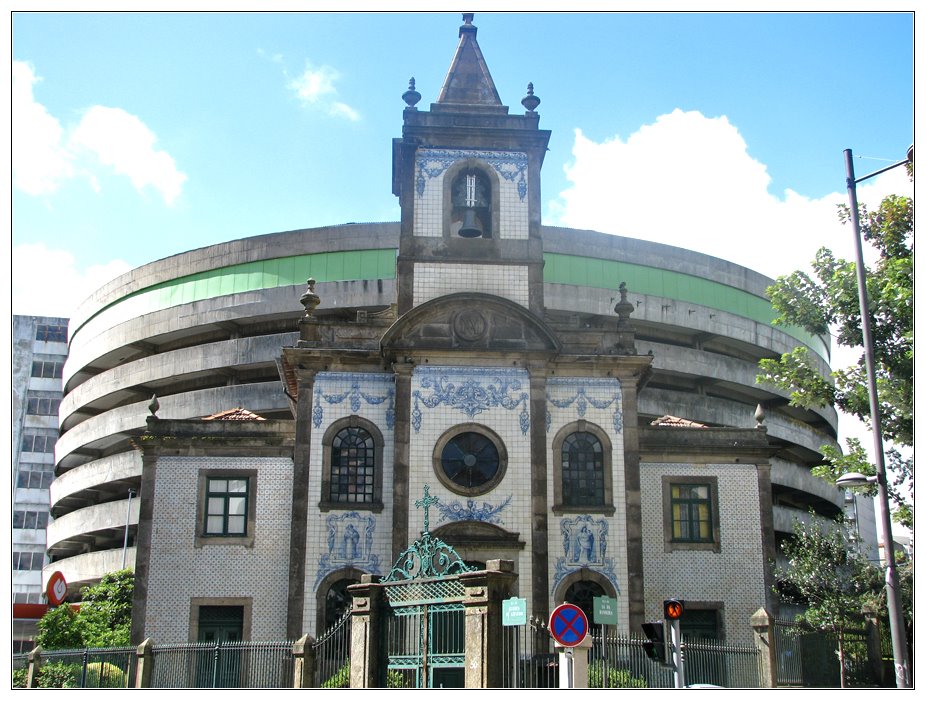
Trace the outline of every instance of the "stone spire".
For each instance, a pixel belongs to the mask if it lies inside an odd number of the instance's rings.
[[[472,23],[474,13],[463,13],[463,24],[459,30],[460,41],[440,93],[437,104],[446,105],[462,105],[488,107],[503,107],[501,101],[479,46],[476,39],[477,29]]]

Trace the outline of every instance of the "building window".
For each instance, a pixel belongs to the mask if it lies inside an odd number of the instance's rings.
[[[664,523],[666,546],[667,551],[679,549],[706,550],[720,551],[718,519],[717,477],[672,477],[664,476],[663,482]]]
[[[559,431],[553,441],[553,453],[555,476],[554,513],[596,513],[613,514],[611,443],[607,434],[599,427],[583,420],[569,425]]]
[[[62,378],[63,362],[52,361],[34,360],[32,366],[31,376],[38,378],[51,378],[58,379]]]
[[[17,477],[17,487],[28,489],[48,489],[54,477],[52,465],[21,463],[19,469]]]
[[[433,462],[436,475],[443,485],[457,494],[472,496],[487,493],[496,487],[504,477],[507,465],[507,451],[499,436],[484,426],[477,424],[464,424],[455,427],[448,431],[438,440],[433,453]]]
[[[252,547],[254,543],[257,470],[201,470],[199,477],[198,529],[195,545],[199,547],[208,544],[241,545]]]
[[[36,327],[36,334],[35,339],[38,341],[67,343],[67,326],[39,324]]]
[[[42,569],[44,562],[44,557],[43,553],[27,552],[16,552],[14,551],[12,555],[12,564],[13,570],[26,571],[34,571]]]
[[[220,536],[240,536],[246,534],[248,493],[248,478],[208,478],[207,481],[205,534]]]
[[[330,502],[349,503],[372,503],[374,499],[375,459],[375,446],[372,434],[360,427],[347,427],[338,432],[333,438],[331,449],[329,492],[328,497]]]
[[[27,404],[26,413],[30,415],[51,416],[57,416],[61,399],[58,398],[42,397],[33,397],[27,398]]]
[[[324,469],[322,476],[322,485],[320,506],[321,510],[352,508],[370,509],[377,512],[382,509],[383,438],[381,433],[373,423],[356,416],[351,416],[334,422],[322,437]]]
[[[53,453],[56,440],[56,436],[29,434],[24,434],[21,445],[22,452],[49,453]]]
[[[48,520],[48,512],[44,511],[40,512],[24,510],[17,510],[13,512],[12,525],[14,529],[43,530],[47,528]]]

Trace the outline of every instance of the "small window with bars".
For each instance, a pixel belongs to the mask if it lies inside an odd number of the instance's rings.
[[[561,452],[562,493],[564,506],[595,506],[603,504],[605,499],[604,478],[604,454],[601,442],[593,433],[579,431],[568,435],[563,442]]]

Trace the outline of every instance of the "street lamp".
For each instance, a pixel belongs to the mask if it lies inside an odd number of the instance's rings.
[[[836,480],[836,485],[844,487],[878,484],[878,510],[882,534],[886,542],[885,553],[886,567],[885,576],[886,596],[892,643],[897,688],[909,688],[909,667],[906,638],[900,598],[900,590],[893,543],[888,495],[888,487],[880,425],[880,409],[878,400],[865,268],[863,260],[862,241],[856,192],[856,185],[865,180],[913,161],[913,146],[907,150],[907,158],[860,178],[855,177],[852,152],[850,148],[845,150],[846,179],[855,241],[856,265],[861,325],[865,355],[876,473],[872,478],[856,473],[849,473]]]

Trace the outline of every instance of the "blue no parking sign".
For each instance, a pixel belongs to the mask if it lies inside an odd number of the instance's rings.
[[[579,607],[573,604],[565,603],[556,607],[550,617],[549,628],[556,642],[565,647],[574,647],[581,643],[588,633],[588,623],[586,615]]]

